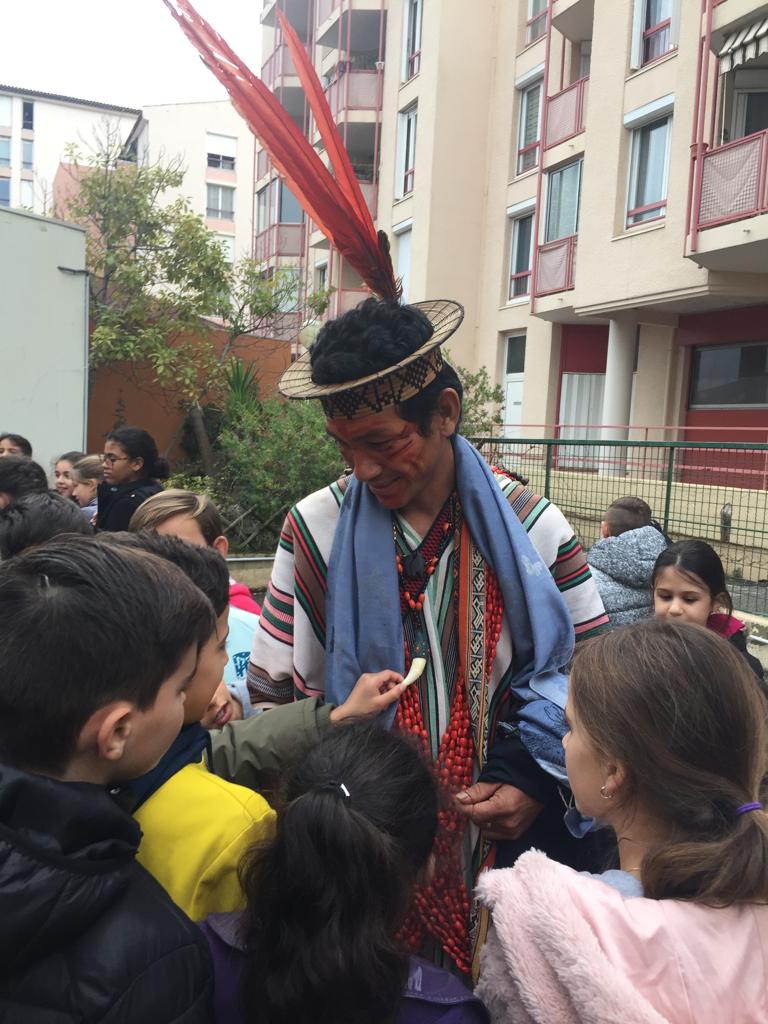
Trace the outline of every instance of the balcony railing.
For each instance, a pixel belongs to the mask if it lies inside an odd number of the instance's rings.
[[[260,149],[257,155],[257,172],[256,181],[260,180],[270,172],[272,168],[271,161],[266,150]]]
[[[276,224],[270,226],[255,237],[254,255],[256,262],[262,262],[276,256],[297,257],[304,253],[304,224]]]
[[[574,288],[577,236],[573,235],[539,246],[535,286],[535,293],[537,297],[572,289]]]
[[[343,110],[376,110],[380,105],[379,72],[366,70],[346,70],[325,88],[325,94],[334,118]]]
[[[579,80],[559,93],[548,99],[545,135],[545,149],[550,148],[584,131],[585,125],[585,113],[588,94],[589,76]]]
[[[722,224],[750,217],[768,211],[768,197],[766,193],[766,167],[768,163],[768,131],[762,131],[711,150],[704,155],[702,172],[701,191],[698,210],[698,228],[709,228]]]
[[[276,82],[283,77],[296,75],[296,70],[294,62],[286,43],[280,43],[261,67],[261,79],[268,88],[274,89]]]

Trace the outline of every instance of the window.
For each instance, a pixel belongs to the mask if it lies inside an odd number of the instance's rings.
[[[224,235],[218,234],[214,236],[216,241],[221,249],[225,260],[231,267],[234,261],[234,237],[229,235]]]
[[[278,222],[282,224],[301,224],[303,221],[303,210],[295,197],[285,183],[281,179],[279,189]]]
[[[256,193],[256,233],[259,234],[268,228],[270,222],[269,213],[269,199],[270,187],[268,184]]]
[[[751,344],[701,347],[694,349],[691,376],[690,407],[745,406],[768,406],[768,343]]]
[[[545,35],[547,24],[547,0],[528,0],[528,16],[526,32],[526,43],[530,44]]]
[[[234,204],[235,188],[209,183],[207,187],[207,217],[211,218],[231,221],[234,220]]]
[[[300,270],[292,268],[280,270],[276,292],[278,310],[283,313],[288,313],[298,311],[300,299]]]
[[[653,62],[677,47],[679,0],[635,0],[635,9],[632,42],[631,64],[632,68],[639,68]]]
[[[415,105],[399,114],[398,135],[398,145],[396,195],[399,199],[410,194],[414,187],[417,121],[417,109]]]
[[[326,290],[328,286],[328,263],[315,264],[314,285],[314,291],[319,292]]]
[[[396,267],[396,273],[402,284],[402,300],[405,304],[409,299],[411,260],[412,228],[409,226],[394,233],[397,240]]]
[[[406,0],[404,26],[405,35],[404,46],[404,64],[402,76],[403,81],[408,81],[418,73],[420,69],[421,39],[422,29],[422,0]]]
[[[628,205],[626,227],[664,218],[666,209],[668,154],[669,147],[671,116],[667,116],[633,130]]]
[[[0,207],[6,207],[10,206],[10,180],[6,178],[0,178]]]
[[[545,242],[551,242],[577,234],[578,228],[581,175],[581,161],[577,161],[550,173],[548,177]]]
[[[34,163],[34,144],[32,140],[22,140],[22,168],[25,170],[32,170]]]
[[[235,170],[237,138],[211,133],[206,133],[207,155],[207,167],[233,171]]]
[[[0,136],[0,166],[4,166],[6,167],[10,166],[11,160],[11,139],[7,136]]]
[[[539,161],[542,81],[538,81],[521,91],[518,148],[517,173],[521,174],[537,166]]]
[[[20,184],[20,206],[34,212],[34,196],[33,185],[31,181],[22,180]]]
[[[590,75],[591,65],[591,61],[592,39],[580,41],[578,45],[578,59],[579,79],[582,79]]]
[[[31,101],[24,101],[22,105],[22,128],[26,130],[34,130],[34,103]]]
[[[506,375],[515,374],[520,374],[524,372],[525,362],[526,334],[506,336],[507,346],[505,371]]]
[[[11,97],[6,95],[0,95],[0,125],[7,126],[11,126],[12,110]]]
[[[732,139],[742,138],[764,130],[768,127],[768,89],[763,88],[748,91],[737,89],[735,95]]]
[[[534,221],[533,213],[513,220],[510,241],[510,274],[508,296],[509,301],[526,296],[530,294],[532,257],[533,225]]]

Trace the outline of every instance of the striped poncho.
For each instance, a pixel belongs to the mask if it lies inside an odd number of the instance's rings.
[[[302,499],[289,513],[284,524],[259,625],[255,634],[248,674],[248,685],[252,702],[286,703],[295,698],[323,695],[325,682],[325,612],[327,564],[347,480],[343,479]],[[581,547],[570,526],[558,508],[500,472],[496,477],[512,508],[528,532],[531,540],[550,570],[570,612],[577,641],[602,630],[608,621]],[[429,744],[435,752],[445,729],[453,682],[451,666],[457,664],[455,617],[452,612],[454,579],[452,566],[455,555],[453,542],[444,552],[427,588],[424,610],[430,649],[428,669],[419,684],[422,705],[427,711]],[[507,624],[503,625],[492,676],[488,683],[492,696],[509,678],[513,652]],[[400,518],[401,536],[408,546],[415,549],[422,539]],[[479,762],[483,762],[488,737],[479,747]]]

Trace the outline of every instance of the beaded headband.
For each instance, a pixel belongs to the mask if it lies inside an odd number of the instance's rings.
[[[327,418],[342,417],[351,419],[370,415],[399,404],[420,393],[437,377],[444,365],[440,347],[462,322],[464,311],[461,305],[451,300],[433,300],[412,304],[432,322],[433,333],[417,350],[396,364],[362,378],[334,384],[317,384],[312,379],[311,355],[307,350],[285,371],[278,385],[280,392],[286,397],[294,399],[319,398]]]

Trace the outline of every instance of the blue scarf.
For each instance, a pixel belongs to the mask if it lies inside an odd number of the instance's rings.
[[[567,678],[562,671],[571,659],[574,635],[571,617],[552,577],[480,453],[460,435],[453,438],[457,491],[464,519],[484,561],[495,569],[514,648],[512,692],[521,704],[517,717],[522,742],[542,768],[562,781],[566,778],[561,740],[565,730],[562,713],[567,695]],[[403,634],[391,515],[373,496],[367,486],[352,477],[342,503],[327,571],[326,698],[336,704],[344,703],[361,674],[386,669],[404,671]],[[385,714],[386,725],[391,725],[396,711],[393,707]]]

